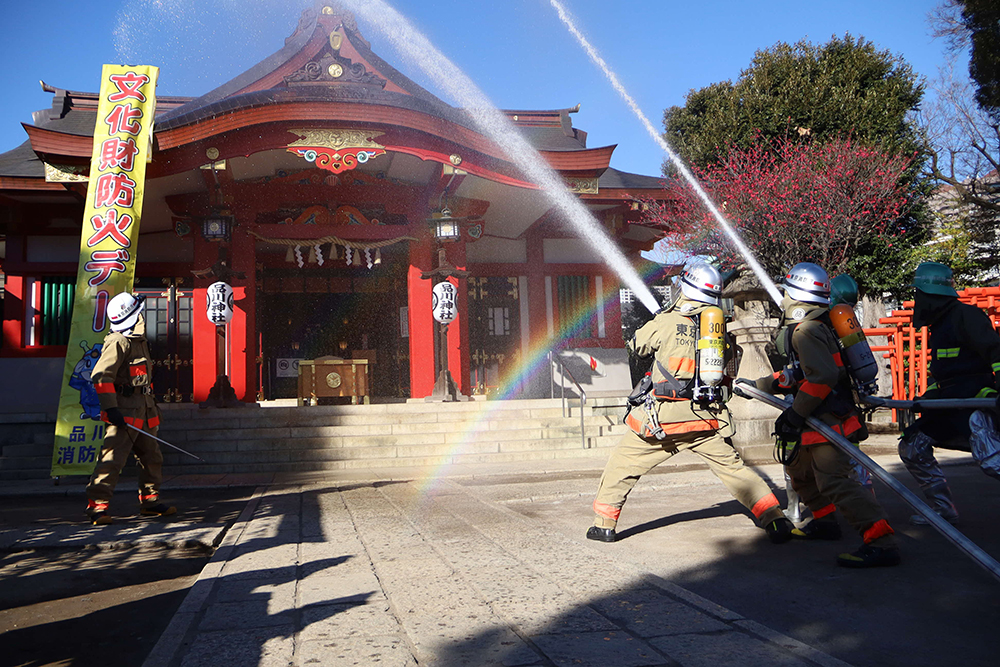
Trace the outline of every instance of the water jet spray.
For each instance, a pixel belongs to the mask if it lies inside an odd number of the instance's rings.
[[[591,59],[602,71],[615,89],[644,126],[649,134],[661,148],[695,192],[743,257],[776,304],[781,304],[781,295],[774,283],[754,257],[752,253],[685,165],[656,130],[635,101],[629,94],[606,62],[576,26],[571,17],[559,0],[549,0],[551,4],[569,31],[577,40]]]
[[[660,304],[634,268],[586,206],[573,194],[518,129],[460,69],[445,56],[399,12],[382,0],[344,0],[344,4],[351,8],[357,15],[365,17],[402,54],[460,103],[479,131],[492,140],[510,158],[518,156],[518,165],[529,180],[537,186],[591,247],[633,292],[638,300],[653,314],[660,309]]]

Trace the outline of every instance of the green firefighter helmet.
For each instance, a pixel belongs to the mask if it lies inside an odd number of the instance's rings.
[[[924,262],[917,267],[911,286],[924,293],[957,297],[958,295],[953,285],[953,272],[947,265],[936,262]]]
[[[849,274],[842,274],[835,277],[831,280],[831,307],[841,304],[845,304],[854,307],[858,301],[858,286],[855,280]]]

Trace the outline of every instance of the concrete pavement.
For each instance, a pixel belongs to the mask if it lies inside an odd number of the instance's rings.
[[[701,665],[718,664],[738,655],[743,665],[838,665],[845,664],[621,560],[602,546],[550,531],[547,527],[445,478],[429,485],[421,481],[349,485],[333,488],[320,485],[261,488],[224,541],[145,663],[147,667],[175,665],[298,665]]]
[[[843,542],[771,545],[720,483],[691,456],[680,455],[639,482],[623,512],[620,542],[607,545],[584,540],[601,461],[587,460],[507,465],[453,467],[446,470],[357,472],[322,478],[272,478],[260,485],[234,524],[214,535],[222,541],[145,663],[148,667],[208,665],[818,665],[869,664],[947,664],[921,643],[938,633],[960,639],[946,654],[970,664],[996,652],[977,624],[996,627],[995,583],[927,529],[907,527],[907,508],[894,504],[889,514],[904,542],[904,565],[892,570],[853,572],[834,567],[835,553],[855,548],[860,540],[848,534]],[[968,455],[943,453],[950,479],[976,486],[970,493],[982,498],[998,484],[967,465]],[[111,538],[99,531],[129,529],[125,526],[75,529],[93,542]],[[1000,554],[985,532],[972,537],[991,553]],[[763,473],[781,484],[779,466],[764,466]],[[930,572],[947,578],[947,584],[925,585]],[[49,493],[76,493],[80,490],[47,486]],[[981,523],[969,512],[974,531]]]

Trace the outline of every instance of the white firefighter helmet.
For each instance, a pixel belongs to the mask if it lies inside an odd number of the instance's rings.
[[[812,304],[829,306],[830,300],[831,286],[829,276],[823,268],[816,264],[808,262],[802,262],[794,266],[788,271],[782,284],[788,297],[792,300]]]
[[[681,275],[680,283],[681,293],[688,299],[699,302],[719,306],[722,290],[722,276],[718,269],[704,262],[700,262],[688,266]]]
[[[112,298],[108,305],[107,310],[111,331],[120,332],[132,329],[136,324],[140,315],[144,309],[145,297],[141,295],[134,295],[125,291]]]

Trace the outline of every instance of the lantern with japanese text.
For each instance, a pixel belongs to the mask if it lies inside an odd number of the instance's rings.
[[[234,293],[232,287],[226,283],[221,281],[212,284],[207,289],[207,316],[210,321],[217,326],[221,326],[226,324],[232,319],[234,311]]]
[[[432,313],[435,320],[442,324],[447,324],[453,321],[457,315],[456,308],[456,301],[457,291],[454,285],[447,281],[442,281],[435,285],[432,292]]]

